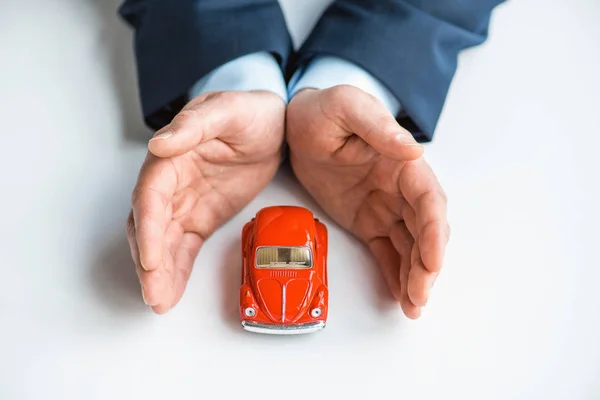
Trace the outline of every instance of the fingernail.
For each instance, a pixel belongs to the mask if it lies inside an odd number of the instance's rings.
[[[155,135],[152,139],[151,137],[150,141],[159,140],[164,140],[169,138],[174,134],[170,131],[168,131]]]

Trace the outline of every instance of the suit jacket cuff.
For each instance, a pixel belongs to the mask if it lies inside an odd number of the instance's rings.
[[[126,1],[119,12],[135,29],[135,48],[139,88],[145,122],[153,129],[158,129],[169,123],[188,100],[189,90],[194,84],[221,65],[242,56],[258,52],[267,52],[273,54],[282,69],[292,49],[292,44],[280,6],[276,0],[264,0],[260,2],[239,1],[235,6],[196,0]]]
[[[233,60],[215,69],[192,86],[189,95],[192,98],[204,93],[215,91],[224,91],[228,90],[241,91],[263,90],[272,92],[280,97],[286,104],[288,99],[284,77],[281,69],[274,56],[266,52],[256,52]]]
[[[457,66],[457,56],[461,50],[482,43],[486,38],[491,9],[501,0],[481,0],[458,3],[435,2],[435,8],[428,2],[423,2],[421,9],[404,0],[389,0],[378,2],[368,2],[345,0],[336,0],[326,11],[288,68],[288,75],[318,55],[336,56],[356,64],[378,79],[401,103],[402,109],[397,116],[399,123],[409,130],[418,141],[427,142],[431,140],[445,101],[449,87]]]

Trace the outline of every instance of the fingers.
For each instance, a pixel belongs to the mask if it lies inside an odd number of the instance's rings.
[[[171,251],[165,250],[171,256],[167,258],[165,268],[153,271],[147,271],[143,270],[139,271],[140,279],[144,288],[144,297],[147,304],[150,305],[153,311],[158,314],[163,314],[167,312],[178,304],[182,297],[193,268],[193,265],[204,239],[195,233],[191,232],[181,232],[178,228],[174,228],[169,231]]]
[[[177,176],[172,163],[168,160],[159,159],[149,154],[140,172],[137,184],[132,194],[132,209],[128,224],[128,238],[138,277],[140,281],[143,299],[156,313],[165,313],[170,307],[172,296],[172,268],[166,247],[166,231],[170,221],[172,212],[171,200],[177,185]]]
[[[135,226],[133,218],[133,213],[134,212],[130,211],[126,223],[127,238],[130,248],[131,256],[137,271],[139,269],[141,269],[139,261],[139,250],[137,244],[135,230]],[[143,299],[146,304],[148,304],[145,298],[144,289],[140,279],[141,290]],[[139,272],[138,277],[139,279]]]
[[[433,172],[424,159],[420,159],[407,163],[402,170],[399,179],[399,189],[414,210],[414,224],[411,215],[406,215],[408,224],[412,225],[411,232],[416,237],[421,253],[419,258],[426,269],[431,272],[439,272],[442,267],[446,245],[449,239],[449,227],[447,219],[447,200],[445,194]],[[414,230],[416,224],[416,235]]]
[[[380,237],[369,242],[369,247],[379,264],[384,278],[393,296],[399,301],[404,314],[411,319],[417,319],[420,315],[420,308],[411,303],[406,290],[401,287],[406,284],[402,282],[401,276],[403,269],[408,269],[410,264],[410,253],[408,248],[404,244],[403,254],[405,251],[406,257],[394,247],[389,238]]]
[[[134,222],[136,230],[136,240],[139,250],[139,261],[140,265],[144,270],[151,271],[158,269],[163,264],[164,234],[167,222],[166,219],[166,206],[160,197],[154,192],[145,188],[139,191],[139,196],[133,204],[133,208]]]
[[[411,253],[411,265],[408,277],[408,283],[407,290],[408,296],[411,302],[418,307],[422,307],[426,305],[429,297],[430,290],[433,285],[438,274],[437,272],[432,272],[426,269],[422,261],[419,247],[419,243],[414,243]]]
[[[418,232],[415,213],[413,208],[409,204],[405,202],[405,206],[402,207],[401,212],[402,219],[412,238],[418,238]]]
[[[161,304],[168,302],[169,294],[165,293],[168,288],[167,282],[164,278],[163,269],[157,269],[153,271],[148,271],[141,267],[139,259],[139,253],[138,244],[136,238],[136,231],[133,216],[133,212],[130,212],[127,222],[127,236],[130,247],[132,259],[133,259],[140,284],[142,297],[145,303],[160,313],[164,312]]]
[[[199,144],[214,138],[218,136],[228,124],[234,109],[232,104],[230,107],[224,106],[224,99],[217,98],[212,100],[209,98],[201,102],[197,101],[188,103],[174,118],[170,124],[158,131],[150,141],[148,147],[150,152],[156,156],[164,158],[177,156],[186,153],[194,148]]]
[[[175,191],[177,183],[177,176],[172,164],[165,160],[158,160],[150,155],[143,166],[135,189],[132,196],[133,217],[139,254],[140,265],[144,270],[150,271],[158,269],[163,262],[165,242],[165,232],[171,217],[171,199]]]
[[[141,284],[143,299],[146,304],[157,314],[165,314],[171,307],[173,296],[173,280],[172,269],[167,267],[158,269],[153,271],[147,271],[140,267],[136,267],[136,271]]]
[[[400,302],[404,313],[408,318],[417,319],[421,314],[421,309],[411,301],[408,292],[408,287],[409,275],[411,268],[411,252],[414,241],[405,224],[401,223],[397,223],[392,229],[390,235],[390,239],[395,249],[400,255],[400,263],[399,280],[401,293]]]
[[[417,159],[423,154],[423,147],[417,143],[411,134],[397,123],[393,115],[387,110],[385,106],[374,97],[355,87],[347,85],[342,85],[331,88],[322,91],[319,99],[322,112],[329,118],[334,120],[348,132],[357,135],[381,154],[400,161],[405,161]]]
[[[197,234],[192,232],[182,233],[178,227],[169,230],[169,246],[173,247],[173,252],[165,248],[164,253],[168,255],[160,268],[149,271],[141,267],[132,211],[127,221],[127,234],[132,257],[136,266],[136,272],[140,281],[142,297],[145,303],[157,314],[164,314],[176,305],[182,297],[196,257],[204,239]],[[175,254],[174,260],[170,257],[171,253]]]
[[[450,231],[449,225],[445,221],[431,220],[429,222],[425,222],[421,228],[419,233],[418,240],[421,258],[425,267],[428,271],[435,272],[439,272],[443,265],[445,252],[448,241],[449,241]]]
[[[400,302],[401,300],[401,294],[399,276],[399,266],[400,260],[399,255],[389,241],[389,239],[383,237],[379,237],[369,242],[369,247],[372,253],[378,262],[383,276],[393,296]]]
[[[178,304],[183,294],[192,271],[195,260],[204,241],[202,237],[195,233],[191,232],[187,232],[183,234],[180,246],[176,253],[175,258],[174,297],[171,303],[171,308]]]

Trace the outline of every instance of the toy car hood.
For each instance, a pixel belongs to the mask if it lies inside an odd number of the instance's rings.
[[[268,318],[276,323],[292,323],[298,320],[307,310],[314,293],[312,278],[313,271],[287,270],[271,270],[269,271],[260,271],[255,284],[255,292],[261,305],[261,308]]]

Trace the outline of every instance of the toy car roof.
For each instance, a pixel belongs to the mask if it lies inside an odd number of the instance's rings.
[[[295,206],[274,206],[267,207],[258,212],[255,219],[255,244],[258,246],[303,246],[307,245],[314,240],[316,228],[313,214],[308,210],[304,208]]]

